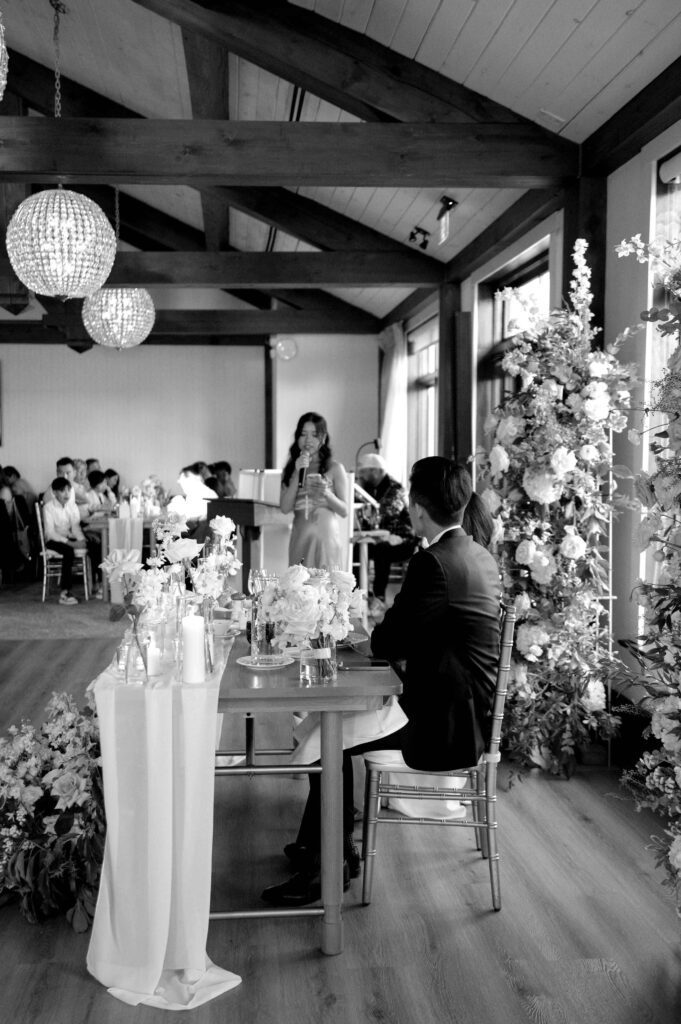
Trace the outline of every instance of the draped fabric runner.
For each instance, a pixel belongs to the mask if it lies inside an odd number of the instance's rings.
[[[108,669],[93,684],[100,724],[107,834],[99,895],[87,959],[88,970],[118,998],[132,1005],[142,1003],[176,1011],[193,1008],[238,985],[241,977],[212,964],[206,954],[211,880],[215,739],[220,667],[206,685],[127,686]]]

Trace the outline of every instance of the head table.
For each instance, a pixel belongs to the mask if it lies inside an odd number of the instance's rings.
[[[205,952],[209,918],[319,914],[321,918],[321,950],[328,955],[342,952],[342,758],[344,720],[380,707],[402,690],[398,676],[390,669],[369,669],[367,659],[351,650],[343,658],[350,671],[339,670],[337,681],[309,688],[300,683],[298,662],[281,669],[258,671],[240,666],[236,660],[249,652],[242,636],[235,641],[216,641],[215,672],[202,684],[180,684],[172,667],[153,685],[128,685],[112,665],[92,682],[100,724],[107,834],[100,889],[87,959],[88,970],[114,995],[131,1004],[145,1003],[167,1009],[190,1009],[239,984],[240,977],[211,963]],[[322,908],[302,910],[262,910],[209,915],[213,829],[213,800],[219,713],[256,714],[260,711],[318,712],[321,726],[322,854]],[[247,765],[217,768],[218,774],[245,773]]]

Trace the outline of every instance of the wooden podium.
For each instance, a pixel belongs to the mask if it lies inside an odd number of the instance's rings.
[[[282,512],[278,506],[260,500],[232,498],[209,499],[207,509],[207,518],[209,523],[217,514],[230,517],[238,527],[242,540],[242,590],[248,594],[248,576],[251,568],[267,567],[275,570],[285,568],[288,563],[288,544],[286,541],[286,553],[276,558],[277,563],[284,559],[285,565],[270,564],[275,560],[267,557],[267,543],[262,531],[270,527],[278,527],[277,533],[287,532],[294,516]]]

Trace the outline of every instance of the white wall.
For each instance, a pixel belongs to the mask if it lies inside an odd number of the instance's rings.
[[[103,468],[116,467],[126,485],[138,484],[148,473],[157,473],[168,487],[176,481],[180,467],[193,461],[227,459],[235,469],[264,463],[264,355],[261,347],[145,346],[121,352],[96,347],[80,355],[62,345],[0,345],[0,395],[2,423],[0,465],[15,464],[32,485],[42,491],[54,476],[56,459],[63,456],[100,458]]]
[[[315,411],[327,420],[334,455],[349,470],[353,470],[355,453],[360,444],[378,435],[378,341],[376,336],[332,335],[320,337],[295,335],[299,354],[288,362],[274,359],[275,391],[275,468],[283,468],[298,419],[306,411]]]

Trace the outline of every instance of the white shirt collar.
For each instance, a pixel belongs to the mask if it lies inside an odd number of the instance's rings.
[[[462,526],[460,524],[456,524],[445,528],[434,536],[430,542],[426,544],[427,548],[431,546],[437,542],[443,537],[445,533],[455,530],[463,530]]]

